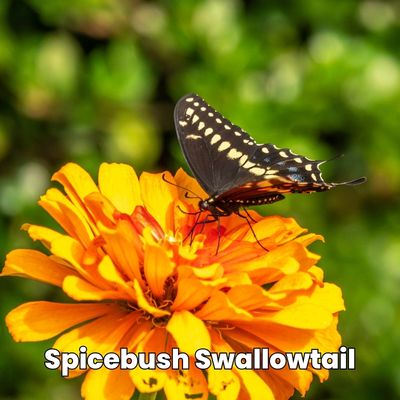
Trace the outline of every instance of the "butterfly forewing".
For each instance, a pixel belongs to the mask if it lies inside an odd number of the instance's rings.
[[[257,144],[250,135],[224,117],[201,98],[194,94],[189,94],[180,99],[175,108],[175,122],[179,141],[188,164],[199,182],[210,196],[225,195],[233,190],[238,193],[240,187],[247,184],[254,183],[254,193],[267,192],[308,192],[325,190],[333,186],[322,179],[319,166],[324,161],[315,161],[294,153],[288,148],[279,148],[272,144]],[[243,192],[243,196],[253,191],[249,189]]]

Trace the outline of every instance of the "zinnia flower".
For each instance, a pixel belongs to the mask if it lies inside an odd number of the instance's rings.
[[[39,341],[58,336],[53,347],[60,351],[79,353],[80,346],[85,346],[88,352],[104,354],[126,348],[132,353],[169,352],[175,347],[192,357],[200,347],[215,352],[245,352],[257,348],[268,348],[270,352],[304,352],[317,348],[322,352],[337,351],[341,340],[336,328],[338,312],[344,309],[340,289],[335,285],[323,282],[323,271],[315,265],[319,258],[306,247],[321,236],[309,234],[292,219],[275,216],[263,217],[251,210],[255,235],[267,252],[258,243],[245,220],[235,215],[221,218],[220,233],[216,223],[198,223],[192,233],[199,201],[186,197],[184,191],[173,184],[207,197],[195,180],[179,170],[175,176],[144,173],[138,178],[131,166],[120,164],[101,164],[97,185],[79,165],[70,163],[59,170],[52,178],[64,187],[65,194],[52,187],[38,202],[60,225],[65,234],[35,224],[23,226],[33,240],[40,240],[51,254],[28,249],[13,250],[8,255],[1,275],[15,275],[59,286],[74,301],[69,303],[38,301],[23,304],[10,312],[5,320],[15,341]],[[71,376],[86,374],[81,390],[84,399],[129,399],[136,390],[143,393],[163,391],[167,399],[207,399],[211,393],[219,400],[250,399],[287,399],[297,390],[304,396],[315,373],[322,382],[329,376],[327,370],[291,370],[286,367],[280,370],[209,369],[202,371],[192,363],[189,370],[106,369],[90,370],[74,370]],[[220,238],[218,254],[215,249]]]

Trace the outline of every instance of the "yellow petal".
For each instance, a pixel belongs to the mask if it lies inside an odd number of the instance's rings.
[[[241,370],[234,368],[234,372],[239,376],[243,386],[242,391],[244,389],[248,397],[243,397],[253,400],[260,400],[260,393],[262,393],[262,399],[269,400],[275,400],[272,390],[268,386],[255,371],[249,370]],[[213,350],[220,353],[227,352],[232,352],[235,350],[225,342],[219,334],[214,331],[211,331],[211,334],[213,346]]]
[[[63,281],[67,276],[71,275],[75,276],[76,272],[72,269],[51,259],[49,256],[45,255],[38,251],[34,250],[17,249],[10,252],[7,256],[4,268],[1,274],[3,276],[18,276],[33,279],[52,284],[57,286],[61,286]]]
[[[85,215],[88,222],[93,224],[93,220],[91,216],[84,205],[83,201],[85,197],[94,192],[98,192],[98,188],[88,173],[83,168],[76,164],[72,163],[68,163],[53,175],[52,179],[62,184],[69,198],[76,207]]]
[[[304,290],[308,289],[313,285],[313,281],[311,277],[308,273],[302,272],[298,272],[293,274],[282,277],[279,281],[274,284],[269,290],[270,293],[276,293],[289,291]]]
[[[208,388],[206,379],[202,372],[198,368],[192,367],[188,370],[173,371],[174,373],[169,374],[169,378],[166,382],[164,388],[165,395],[168,400],[184,400],[191,399],[208,400]]]
[[[117,289],[118,288],[133,300],[136,299],[135,291],[127,284],[118,270],[112,261],[109,256],[105,255],[100,263],[98,267],[100,275],[107,281],[116,285]]]
[[[22,229],[27,231],[29,236],[35,241],[37,240],[41,241],[46,248],[51,249],[51,243],[58,238],[64,236],[58,232],[48,228],[40,226],[28,224],[23,224]]]
[[[95,235],[92,230],[93,226],[91,227],[87,221],[86,216],[64,195],[58,189],[50,188],[38,203],[61,225],[61,226],[69,235],[77,239],[87,247]]]
[[[157,174],[143,173],[140,177],[141,196],[145,207],[156,220],[165,233],[169,230],[175,231],[173,224],[174,222],[174,202],[177,198],[177,191],[176,187],[163,181],[162,174]],[[167,172],[166,177],[168,181],[173,182],[173,177]]]
[[[131,399],[135,391],[135,387],[131,379],[128,371],[118,369],[114,370],[109,370],[103,366],[100,370],[91,370],[87,373],[81,388],[81,394],[84,399],[89,400],[127,400]]]
[[[211,345],[209,333],[203,321],[196,317],[190,311],[178,311],[174,312],[166,327],[167,331],[172,335],[181,351],[186,353],[191,356],[194,355],[197,350],[201,348],[209,349]],[[188,332],[195,332],[195,335],[189,335]]]
[[[117,307],[113,305],[103,304],[68,304],[56,303],[41,301],[43,302],[31,302],[23,304],[10,312],[5,319],[9,330],[15,341],[39,341],[48,339],[57,335],[69,328],[88,320],[113,312]]]
[[[332,315],[329,311],[322,307],[314,304],[305,304],[297,304],[285,307],[285,308],[279,311],[266,314],[262,319],[268,320],[276,324],[288,326],[301,329],[323,329],[328,327],[332,321]]]
[[[159,246],[145,244],[144,265],[144,273],[146,277],[147,282],[151,290],[155,297],[160,297],[164,295],[165,286],[165,282],[168,277],[172,275],[175,267],[174,263],[169,258],[165,249]]]
[[[101,289],[85,280],[75,276],[70,276],[65,278],[62,287],[65,293],[70,297],[75,300],[80,301],[99,301],[108,299],[117,300],[124,300],[128,301],[133,299],[129,295],[124,292],[116,290],[110,289]]]
[[[218,400],[233,400],[237,399],[239,394],[240,388],[240,381],[237,375],[233,371],[224,369],[218,370],[211,367],[207,369],[208,379],[208,385],[210,392],[216,396]]]
[[[102,163],[99,172],[99,188],[103,195],[108,198],[118,211],[131,215],[134,209],[138,205],[142,205],[139,182],[135,171],[129,165],[112,163],[113,164]]]
[[[143,292],[142,288],[141,288],[139,283],[135,280],[134,283],[134,288],[136,293],[137,303],[140,308],[157,318],[170,315],[170,312],[158,308],[151,305],[146,297]]]

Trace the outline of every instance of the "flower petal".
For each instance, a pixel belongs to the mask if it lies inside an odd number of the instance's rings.
[[[91,370],[87,373],[81,388],[81,394],[84,399],[89,400],[127,400],[131,399],[135,391],[135,387],[130,377],[129,372],[121,369],[111,370],[104,367],[98,370]]]
[[[25,249],[18,249],[10,252],[7,256],[4,267],[1,273],[2,276],[18,276],[37,280],[57,286],[61,286],[64,279],[68,276],[76,276],[76,273],[73,269],[66,266],[55,261],[50,257],[36,250]]]
[[[75,300],[80,301],[100,301],[109,299],[116,300],[126,300],[128,301],[132,299],[129,295],[121,291],[110,289],[107,290],[99,288],[83,279],[75,276],[69,276],[64,279],[62,287],[65,293],[70,297]]]
[[[168,256],[166,249],[160,246],[145,244],[144,267],[144,273],[148,284],[155,297],[160,297],[164,295],[165,291],[165,282],[168,277],[171,276],[174,270],[175,266]]]
[[[52,179],[62,184],[69,198],[76,207],[85,215],[88,222],[93,224],[93,220],[91,216],[84,205],[83,201],[85,197],[94,192],[98,192],[98,188],[88,173],[78,165],[73,163],[68,163],[53,175]]]
[[[99,187],[102,194],[109,199],[118,211],[131,215],[134,209],[138,205],[142,205],[142,201],[140,195],[140,190],[139,181],[135,172],[130,165],[113,163],[110,164],[102,163],[99,170]]]
[[[194,355],[197,350],[201,348],[210,349],[211,343],[208,331],[203,321],[195,316],[191,312],[185,311],[175,311],[166,326],[167,331],[172,335],[180,349],[182,351],[186,353],[190,356]],[[188,335],[188,332],[195,332],[195,335]]]
[[[61,226],[69,235],[81,241],[87,247],[94,237],[94,235],[92,228],[87,221],[85,216],[80,209],[79,209],[64,195],[57,189],[52,188],[47,191],[45,195],[41,197],[39,203]]]
[[[9,313],[6,318],[7,326],[15,341],[35,341],[46,340],[59,334],[67,329],[85,321],[111,313],[117,309],[117,306],[106,304],[67,304],[41,301],[39,302],[31,302],[25,303],[16,308]]]
[[[145,207],[157,221],[165,233],[169,230],[174,231],[174,211],[173,213],[174,201],[178,196],[176,187],[163,181],[160,174],[155,174],[143,173],[140,177],[141,196]],[[165,177],[169,182],[173,182],[173,178],[168,172]]]

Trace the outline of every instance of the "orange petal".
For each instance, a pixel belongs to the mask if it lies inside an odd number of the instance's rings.
[[[45,195],[41,197],[39,203],[61,226],[68,234],[81,242],[87,247],[94,237],[94,234],[92,230],[93,226],[91,227],[87,221],[85,215],[68,199],[59,190],[52,188],[47,191]]]
[[[209,298],[211,294],[214,289],[210,286],[206,286],[202,284],[202,282],[197,279],[192,279],[179,279],[177,287],[177,294],[171,307],[171,310],[175,311],[184,310],[189,310],[193,309],[201,304]]]
[[[110,299],[115,300],[133,300],[130,296],[124,292],[110,289],[106,290],[105,289],[101,289],[85,280],[75,276],[69,276],[64,279],[62,287],[65,293],[70,297],[75,300],[80,301],[98,301]]]
[[[36,250],[30,250],[18,249],[10,252],[7,256],[4,268],[1,274],[3,276],[18,276],[37,280],[58,286],[62,286],[62,282],[67,276],[71,275],[75,276],[76,272],[72,269],[55,261],[48,256]]]
[[[143,173],[140,177],[141,196],[145,207],[157,221],[165,233],[169,230],[175,231],[173,224],[174,218],[173,205],[178,196],[176,187],[163,181],[162,174],[157,174]],[[169,182],[173,182],[173,177],[168,173],[166,173],[166,178]]]
[[[108,198],[118,211],[131,215],[134,209],[138,205],[142,205],[142,201],[140,195],[140,190],[139,181],[133,168],[130,165],[113,163],[112,164],[102,163],[99,170],[99,188],[103,195]]]
[[[219,321],[222,320],[248,320],[253,318],[252,315],[245,310],[235,306],[229,299],[226,294],[219,291],[213,294],[208,301],[195,315],[203,320]]]
[[[121,369],[111,370],[104,367],[98,370],[91,370],[87,373],[81,388],[81,394],[84,399],[89,400],[127,400],[131,399],[135,391],[135,387],[130,377],[129,372]]]
[[[198,205],[199,199],[205,199],[209,197],[207,193],[202,189],[197,180],[190,176],[181,168],[179,168],[174,177],[174,179],[177,185],[181,186],[181,188],[178,188],[178,197],[186,203],[193,204],[196,208]],[[198,196],[199,198],[194,198],[184,196],[187,191],[191,196]]]
[[[272,298],[269,293],[261,287],[256,285],[239,285],[241,286],[236,286],[227,292],[228,299],[236,306],[249,311],[252,310],[269,305]]]
[[[191,356],[194,355],[197,350],[201,348],[209,349],[211,345],[209,333],[203,321],[196,317],[190,311],[178,311],[173,313],[166,327],[167,330],[175,340],[180,350]],[[195,332],[195,335],[188,335],[188,332]]]
[[[83,322],[112,312],[117,309],[117,306],[106,304],[66,304],[41,301],[42,302],[31,302],[23,304],[11,311],[6,318],[6,322],[9,330],[15,341],[39,341],[48,339],[57,335],[69,328]]]
[[[104,248],[113,261],[126,276],[132,281],[136,279],[143,285],[143,280],[140,267],[139,258],[142,252],[142,246],[138,234],[132,229],[132,225],[127,220],[118,220],[116,225],[112,230],[101,224],[99,226],[100,233],[105,242]]]
[[[156,297],[160,297],[164,295],[165,287],[165,282],[168,277],[172,275],[175,265],[168,256],[167,251],[163,248],[159,246],[145,244],[144,261],[144,273],[146,277],[147,282],[151,290]]]
[[[99,192],[94,192],[85,197],[84,201],[85,205],[90,212],[93,216],[95,221],[96,221],[97,225],[102,224],[105,226],[112,228],[115,224],[114,214],[116,210],[112,203]]]

